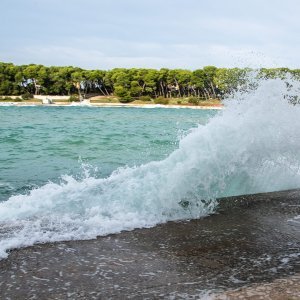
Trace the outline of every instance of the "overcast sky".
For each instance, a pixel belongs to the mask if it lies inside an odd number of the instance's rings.
[[[218,67],[263,67],[273,67],[286,66],[292,68],[300,68],[300,0],[99,0],[1,0],[0,61],[22,64],[34,63],[48,65],[72,65],[90,69],[110,69],[116,67],[139,67],[162,68],[160,67],[195,69],[208,65],[214,65]]]

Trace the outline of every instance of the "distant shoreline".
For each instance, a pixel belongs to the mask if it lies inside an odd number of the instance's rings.
[[[195,106],[197,105],[173,105],[169,104],[165,105],[159,104],[151,104],[119,103],[94,103],[66,102],[62,102],[51,104],[43,104],[40,102],[33,101],[19,102],[14,102],[0,101],[0,106],[15,106],[19,107],[34,106],[52,107],[67,106],[74,107],[72,106],[89,107],[121,107],[144,108],[174,108],[178,109],[182,108],[197,109],[207,110],[214,109],[223,109],[223,104],[213,105],[209,105],[205,106],[201,105]]]

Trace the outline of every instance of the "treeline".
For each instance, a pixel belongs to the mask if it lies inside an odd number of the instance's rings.
[[[129,69],[121,68],[116,68],[108,71],[100,70],[86,70],[76,67],[59,67],[53,66],[49,67],[34,64],[17,66],[11,63],[0,63],[0,95],[21,95],[27,93],[33,94],[56,95],[69,95],[78,94],[79,98],[84,98],[88,94],[99,94],[105,96],[109,96],[113,95],[124,99],[128,99],[146,96],[153,98],[163,97],[164,98],[196,97],[204,99],[221,98],[224,94],[231,93],[247,80],[247,75],[252,69],[243,68],[217,68],[213,66],[208,66],[193,71],[180,69],[169,69],[163,68],[159,70],[154,69],[134,68]],[[300,79],[300,69],[292,70],[285,68],[277,68],[275,69],[259,69],[258,76],[269,78],[284,77],[289,73],[293,77]]]

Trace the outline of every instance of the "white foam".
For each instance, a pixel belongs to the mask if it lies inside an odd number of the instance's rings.
[[[88,176],[81,181],[65,176],[60,184],[50,183],[31,191],[29,195],[17,195],[0,204],[1,241],[0,246],[0,257],[7,257],[7,249],[31,245],[38,242],[46,242],[75,239],[89,239],[97,236],[143,227],[147,227],[171,220],[195,218],[211,213],[215,206],[215,197],[295,188],[300,186],[299,164],[300,160],[300,107],[287,104],[286,95],[299,93],[298,82],[288,89],[284,81],[278,80],[261,81],[257,89],[247,93],[237,93],[233,99],[225,101],[225,108],[205,126],[201,125],[181,140],[179,148],[163,161],[154,162],[134,168],[125,168],[117,170],[108,178],[98,179]]]

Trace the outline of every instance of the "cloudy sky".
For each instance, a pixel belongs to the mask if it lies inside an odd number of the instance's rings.
[[[263,67],[274,67],[285,66],[293,68],[300,68],[300,0],[129,0],[1,0],[0,61],[22,64],[35,63],[47,65],[72,65],[87,68],[110,69],[116,67],[146,67],[159,68],[163,67],[195,69],[208,65],[214,65],[218,67]]]

